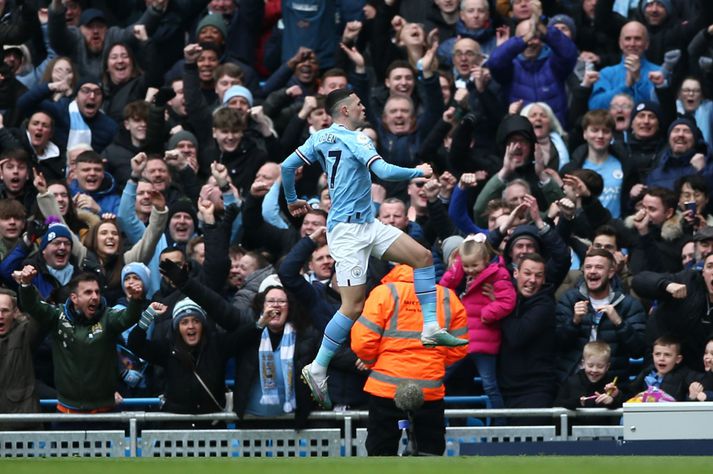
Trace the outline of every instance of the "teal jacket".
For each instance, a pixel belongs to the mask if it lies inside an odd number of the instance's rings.
[[[119,381],[119,376],[115,344],[120,334],[139,320],[141,309],[140,304],[130,300],[128,309],[116,310],[107,308],[103,302],[95,318],[89,320],[78,314],[70,300],[63,305],[53,305],[42,302],[38,293],[34,286],[20,287],[19,292],[20,307],[39,323],[42,327],[48,327],[51,336],[55,383],[60,403],[74,410],[90,410],[114,406],[114,394]]]

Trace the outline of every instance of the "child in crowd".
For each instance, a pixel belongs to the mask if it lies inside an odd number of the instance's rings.
[[[686,401],[688,397],[688,390],[692,382],[701,382],[701,374],[691,370],[681,364],[683,357],[681,353],[681,345],[679,341],[669,336],[662,336],[654,341],[652,354],[653,363],[647,367],[627,386],[622,388],[623,394],[623,400],[627,400],[633,396],[650,388],[657,388],[672,397],[677,401]],[[618,390],[613,390],[613,396],[618,396]],[[610,388],[611,384],[606,387]]]
[[[465,292],[460,296],[467,313],[469,339],[468,350],[469,356],[476,366],[481,377],[484,391],[489,398],[493,408],[504,408],[504,403],[497,384],[496,375],[496,361],[501,342],[500,320],[506,317],[514,310],[516,302],[516,293],[504,261],[488,243],[484,234],[480,233],[466,237],[459,247],[456,259],[440,281],[440,285],[453,289],[457,289],[465,277],[466,281]],[[504,423],[504,420],[495,420],[496,424]]]
[[[689,386],[689,399],[700,401],[713,401],[713,337],[708,339],[704,350],[703,359],[705,373],[704,374],[701,382],[692,382]]]
[[[617,381],[607,375],[610,367],[611,349],[608,343],[601,341],[590,341],[583,347],[582,369],[571,375],[562,385],[555,401],[554,406],[567,408],[572,410],[584,407],[595,407],[618,408],[622,402],[620,393],[615,397],[611,388],[617,385]],[[605,419],[595,419],[591,424],[599,424]],[[579,419],[583,424],[588,424]]]

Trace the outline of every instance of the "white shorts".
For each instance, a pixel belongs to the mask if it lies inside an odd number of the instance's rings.
[[[381,257],[387,250],[404,232],[399,229],[376,220],[370,223],[338,223],[327,235],[327,239],[330,253],[335,261],[337,281],[340,286],[353,286],[365,284],[369,256]]]

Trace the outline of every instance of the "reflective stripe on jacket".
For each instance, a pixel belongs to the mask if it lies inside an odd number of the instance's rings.
[[[383,284],[372,290],[366,302],[362,315],[352,328],[351,339],[352,351],[373,370],[363,388],[367,392],[378,397],[393,398],[398,384],[406,382],[414,382],[423,389],[424,399],[430,401],[442,399],[446,393],[442,382],[445,374],[445,368],[466,355],[466,346],[455,348],[438,347],[429,349],[423,346],[420,339],[423,322],[420,304],[416,296],[413,283],[413,270],[405,265],[398,265],[381,280]],[[465,309],[453,291],[437,285],[437,315],[440,326],[448,328],[451,334],[463,338],[467,333]]]

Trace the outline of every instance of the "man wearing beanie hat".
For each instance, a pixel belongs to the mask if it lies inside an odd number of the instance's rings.
[[[661,129],[665,124],[659,105],[650,101],[642,101],[637,103],[631,113],[630,133],[624,136],[619,144],[621,148],[626,150],[629,155],[623,158],[633,166],[640,180],[644,182],[651,170],[657,156],[665,145]]]
[[[198,156],[199,148],[198,141],[195,135],[189,131],[185,130],[180,130],[180,131],[172,135],[167,143],[166,148],[167,151],[174,150],[183,154],[190,165],[198,166]]]
[[[519,179],[523,180],[529,184],[531,194],[536,197],[541,209],[546,209],[547,202],[541,190],[540,181],[534,170],[534,154],[536,138],[532,124],[527,118],[517,114],[509,114],[503,118],[497,129],[495,139],[497,150],[503,157],[503,167],[489,179],[486,188],[494,190],[504,190],[509,182]]]
[[[707,2],[679,1],[675,6],[671,0],[641,0],[639,4],[640,16],[648,30],[650,43],[647,53],[647,58],[657,64],[663,64],[666,70],[672,71],[680,61],[682,51],[686,51],[689,43],[698,31],[710,24],[710,16],[700,4]]]
[[[12,251],[0,264],[0,276],[4,282],[14,288],[12,277],[13,272],[21,269],[25,265],[31,265],[37,270],[37,274],[32,283],[38,290],[42,298],[46,301],[54,303],[62,303],[69,295],[66,286],[73,277],[82,272],[72,254],[73,242],[73,235],[67,226],[58,222],[56,217],[50,217],[56,220],[49,225],[40,242],[39,252],[30,255],[35,246],[26,232]]]
[[[559,287],[569,271],[571,260],[569,249],[560,236],[558,232],[543,221],[537,209],[536,201],[530,196],[526,196],[523,204],[527,205],[526,212],[531,216],[535,216],[535,220],[530,224],[517,225],[508,237],[508,233],[516,219],[510,219],[502,223],[500,227],[494,229],[488,234],[487,241],[495,248],[499,248],[502,242],[506,241],[503,256],[511,273],[518,267],[525,256],[534,253],[541,255],[546,261],[545,282],[555,288]],[[519,209],[514,209],[512,213],[517,213]]]
[[[443,240],[441,247],[442,247],[443,262],[447,267],[451,267],[451,258],[464,240],[463,236],[457,235],[453,235]]]
[[[193,237],[198,226],[197,210],[188,199],[180,199],[169,207],[169,222],[167,231],[167,235],[170,241],[184,248],[188,241]]]
[[[253,96],[249,89],[240,85],[232,85],[225,93],[223,97],[223,106],[245,110],[251,108],[253,105]],[[239,103],[241,98],[243,103]]]
[[[214,43],[218,45],[223,45],[227,37],[227,26],[224,17],[219,14],[207,14],[198,24],[196,30],[196,38],[199,43],[206,43],[204,42]]]
[[[708,152],[708,148],[703,139],[700,131],[694,122],[687,118],[681,117],[670,124],[668,131],[668,144],[661,154],[656,166],[649,175],[646,181],[648,187],[658,186],[674,190],[675,182],[682,177],[694,174],[703,175],[707,180],[709,189],[713,189],[713,162]]]
[[[564,14],[559,14],[553,16],[549,21],[547,25],[548,27],[553,26],[561,31],[571,39],[574,41],[576,37],[576,26],[573,18],[568,15]]]

